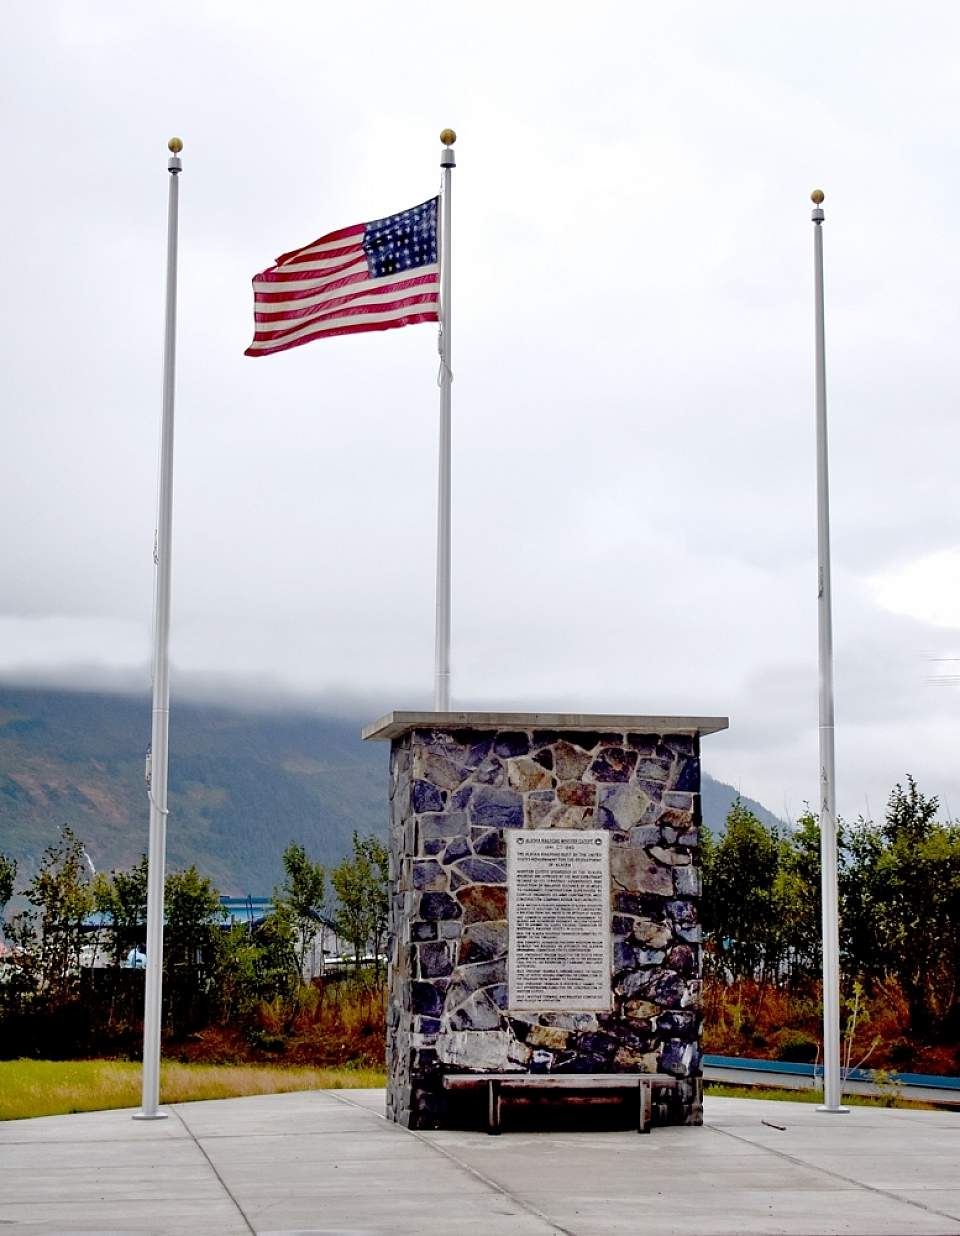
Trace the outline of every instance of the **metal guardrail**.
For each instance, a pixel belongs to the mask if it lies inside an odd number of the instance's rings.
[[[703,1076],[705,1080],[736,1085],[774,1086],[787,1089],[823,1089],[823,1067],[810,1064],[708,1055],[703,1058]],[[843,1084],[844,1093],[881,1097],[893,1095],[910,1100],[960,1107],[960,1078],[910,1073],[888,1073],[880,1084],[874,1079],[873,1072],[867,1069],[852,1069]]]

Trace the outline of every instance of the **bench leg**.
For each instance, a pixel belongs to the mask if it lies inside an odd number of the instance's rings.
[[[500,1108],[501,1104],[500,1083],[491,1079],[488,1083],[488,1135],[500,1135]]]
[[[652,1087],[641,1080],[638,1084],[639,1094],[639,1112],[638,1133],[643,1134],[649,1134],[651,1129]]]

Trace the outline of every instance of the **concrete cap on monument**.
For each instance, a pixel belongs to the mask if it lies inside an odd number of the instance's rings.
[[[362,739],[375,741],[390,740],[414,729],[451,729],[498,730],[535,728],[555,730],[592,731],[620,730],[648,734],[706,736],[729,728],[728,717],[558,713],[393,711],[363,728]]]

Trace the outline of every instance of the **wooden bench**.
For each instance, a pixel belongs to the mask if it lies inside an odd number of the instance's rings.
[[[657,1088],[676,1088],[676,1078],[669,1075],[647,1073],[585,1074],[495,1073],[459,1073],[444,1075],[443,1088],[455,1090],[488,1086],[488,1134],[500,1134],[501,1101],[512,1091],[530,1089],[584,1091],[607,1090],[638,1091],[638,1133],[649,1133],[651,1129],[652,1109],[652,1089]]]

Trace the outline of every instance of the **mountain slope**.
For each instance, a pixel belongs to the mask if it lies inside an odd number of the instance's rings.
[[[170,869],[196,864],[224,894],[268,893],[280,879],[280,854],[291,839],[300,842],[320,861],[333,865],[347,852],[353,831],[384,833],[387,815],[387,744],[361,742],[359,722],[292,709],[254,710],[177,701],[171,710],[170,801],[167,854]],[[150,700],[126,695],[0,686],[0,849],[21,861],[21,884],[64,823],[77,832],[98,869],[129,866],[147,849],[148,817],[143,761],[150,736]],[[720,831],[736,790],[703,776],[704,820],[714,833]],[[769,824],[776,818],[758,803],[743,801]]]
[[[711,778],[707,773],[702,776],[701,797],[702,818],[716,838],[723,833],[727,815],[733,802],[739,797],[743,806],[757,817],[766,827],[779,829],[784,827],[784,821],[759,802],[749,797],[740,795],[734,787]]]
[[[168,863],[172,869],[194,863],[226,893],[269,890],[280,875],[280,853],[290,840],[300,841],[323,862],[334,863],[347,851],[353,829],[382,832],[385,823],[386,747],[360,742],[358,723],[295,712],[249,712],[179,701],[171,710]],[[68,823],[83,840],[98,869],[134,863],[147,846],[148,816],[143,764],[150,736],[150,701],[129,696],[0,688],[0,848],[29,865],[55,837],[59,826]]]

